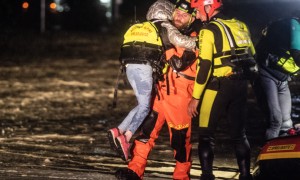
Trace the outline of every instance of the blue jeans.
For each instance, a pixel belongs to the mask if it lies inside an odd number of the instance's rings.
[[[151,106],[152,90],[153,83],[152,72],[152,68],[150,65],[140,64],[127,64],[126,67],[126,72],[128,80],[133,89],[134,92],[137,99],[138,105],[130,111],[128,115],[127,116],[118,127],[120,130],[125,131],[130,131],[134,134],[143,121],[150,111]]]
[[[269,111],[267,122],[268,124],[266,132],[266,138],[267,140],[278,137],[280,135],[280,131],[285,131],[291,128],[293,124],[291,118],[291,96],[288,84],[288,81],[280,81],[275,78],[267,72],[264,69],[260,70],[260,79],[262,87],[265,93]]]

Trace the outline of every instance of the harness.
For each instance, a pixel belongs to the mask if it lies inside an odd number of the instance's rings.
[[[182,77],[188,80],[194,81],[195,79],[195,77],[191,76],[188,75],[181,72],[179,72],[175,70],[172,71],[175,73],[176,73],[177,77],[183,76]]]

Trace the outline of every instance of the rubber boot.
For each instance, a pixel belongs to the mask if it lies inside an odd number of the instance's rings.
[[[134,143],[133,150],[132,154],[133,156],[131,160],[128,164],[128,168],[135,172],[142,180],[147,163],[147,159],[150,152],[152,148],[154,143],[153,144],[150,140],[146,143],[141,142],[137,140],[135,140]]]
[[[241,175],[240,173],[239,178],[239,180],[253,180],[253,176],[251,174],[245,175]]]
[[[186,162],[182,163],[178,161],[176,161],[176,165],[174,170],[173,177],[174,180],[190,180],[190,174],[191,162]]]
[[[212,174],[201,174],[200,179],[201,180],[215,180],[215,176]]]
[[[118,180],[141,180],[141,179],[135,172],[130,169],[126,168],[121,168],[123,169],[118,169],[115,174],[115,175]]]
[[[208,141],[203,139],[199,141],[198,149],[198,153],[201,167],[202,171],[202,176],[201,174],[200,180],[214,180],[215,178],[213,174],[213,161],[214,157],[213,148],[210,141]]]
[[[240,174],[239,176],[239,180],[252,180],[253,178],[251,174],[250,173],[250,146],[246,137],[244,137],[236,141],[235,142],[235,149],[237,161],[239,169]]]

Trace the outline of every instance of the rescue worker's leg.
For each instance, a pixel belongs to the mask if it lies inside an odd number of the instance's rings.
[[[234,145],[235,153],[236,156],[240,174],[239,177],[240,180],[251,180],[252,178],[251,174],[250,173],[250,146],[245,133],[245,124],[246,116],[245,109],[246,111],[247,89],[247,85],[245,81],[241,81],[235,86],[236,88],[235,93],[236,95],[231,101],[228,108],[228,117],[227,117],[230,122],[230,126],[229,130],[233,145]]]
[[[209,89],[206,90],[202,100],[200,111],[199,134],[199,157],[201,165],[203,171],[201,179],[214,179],[212,175],[213,161],[214,133],[218,122],[223,114],[227,112],[227,119],[231,122],[230,127],[230,134],[234,145],[240,172],[241,173],[240,178],[243,179],[244,177],[249,178],[253,178],[250,174],[250,147],[247,139],[245,133],[244,124],[245,126],[245,108],[247,96],[247,81],[241,80],[232,80],[225,78],[218,78],[211,82],[208,86]]]
[[[199,133],[198,154],[202,172],[200,179],[203,180],[214,180],[215,178],[213,174],[213,170],[214,150],[215,142],[214,133],[218,122],[224,110],[224,104],[226,104],[227,98],[222,98],[222,92],[218,92],[218,87],[216,87],[215,90],[207,89],[203,97],[200,108],[199,124],[199,128],[198,135]]]
[[[179,130],[178,130],[171,128],[171,146],[174,150],[174,154],[176,162],[176,165],[173,174],[173,179],[184,180],[189,180],[191,164],[190,154],[192,146],[190,142],[191,127]]]
[[[213,135],[213,132],[209,132],[208,128],[199,128],[199,138],[198,151],[199,159],[201,166],[202,173],[200,179],[203,180],[212,180],[214,179],[213,170],[214,150],[215,143],[215,139]]]
[[[165,121],[165,118],[163,110],[160,105],[160,101],[159,103],[155,102],[153,109],[153,110],[149,116],[145,121],[142,127],[141,134],[135,139],[132,150],[132,158],[128,165],[128,168],[135,172],[140,178],[142,178],[146,167],[147,161],[148,156],[153,147],[161,129]]]
[[[178,78],[173,81],[173,85],[170,89],[170,95],[166,95],[163,103],[165,115],[169,130],[171,146],[174,150],[174,157],[176,161],[176,165],[173,174],[173,179],[182,179],[180,180],[190,179],[191,157],[190,159],[191,148],[192,146],[190,142],[191,136],[191,118],[188,116],[187,111],[188,104],[191,98],[190,93],[187,92],[187,89],[189,89],[190,84],[186,82],[183,78]],[[176,87],[173,86],[176,85]]]

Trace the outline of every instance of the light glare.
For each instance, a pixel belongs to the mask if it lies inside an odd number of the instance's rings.
[[[50,6],[51,9],[55,10],[57,6],[56,3],[51,3]]]
[[[28,9],[29,7],[29,3],[25,1],[25,2],[22,3],[22,8],[24,9]]]

